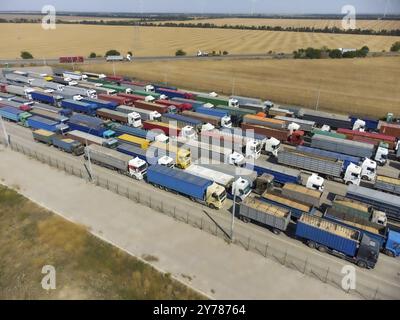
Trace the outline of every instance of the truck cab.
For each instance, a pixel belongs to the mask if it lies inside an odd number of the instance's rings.
[[[265,150],[267,154],[270,154],[277,158],[278,154],[278,153],[281,147],[281,142],[277,139],[273,137],[271,137],[265,141]]]
[[[159,165],[165,166],[171,168],[173,168],[175,164],[173,158],[172,158],[168,156],[163,156],[159,158],[157,162],[158,162]]]
[[[251,188],[251,183],[247,180],[240,177],[235,181],[232,183],[231,190],[232,196],[236,195],[236,197],[237,197],[242,201],[248,196],[250,195],[252,189]]]
[[[359,267],[366,268],[374,268],[378,260],[380,250],[380,246],[378,242],[373,238],[364,233],[362,236],[356,257],[356,263]]]
[[[366,124],[366,122],[364,120],[358,119],[354,122],[352,130],[356,131],[365,132]]]
[[[156,100],[153,96],[149,95],[150,96],[146,96],[144,100],[146,101],[144,102],[152,102]]]
[[[145,89],[146,93],[147,92],[155,93],[155,89],[153,85],[146,85],[144,89]]]
[[[361,181],[361,172],[362,170],[360,166],[353,164],[355,163],[350,163],[345,171],[343,179],[346,184],[348,185],[350,184],[359,185]]]
[[[195,139],[197,138],[197,134],[195,130],[192,126],[186,126],[181,129],[181,136],[190,140],[191,139]]]
[[[376,177],[377,172],[377,163],[374,161],[367,158],[362,162],[361,167],[362,169],[361,178],[370,181],[374,181]]]
[[[221,118],[221,127],[226,128],[232,128],[232,121],[230,116],[228,115],[229,116],[225,116]]]
[[[209,123],[205,123],[207,124],[202,125],[201,130],[201,132],[210,131],[212,131],[216,129],[215,126]]]
[[[148,165],[146,162],[138,157],[134,158],[135,159],[130,160],[128,165],[129,167],[129,173],[130,175],[138,180],[142,180],[147,171]]]
[[[310,175],[306,182],[306,188],[313,190],[317,190],[323,192],[324,190],[324,182],[325,182],[324,178],[321,177],[314,173]]]
[[[389,152],[387,148],[382,147],[382,144],[380,144],[377,149],[376,152],[374,159],[378,164],[382,166],[386,163],[388,158],[388,154]]]
[[[112,149],[115,149],[116,148],[118,144],[118,140],[114,138],[108,138],[110,139],[105,139],[103,142],[102,146]]]
[[[211,208],[216,209],[221,209],[223,206],[227,197],[227,194],[225,188],[221,186],[214,182],[207,188],[205,201],[207,205]]]
[[[229,107],[232,107],[239,108],[239,100],[237,99],[230,98],[232,99],[229,99],[228,103]]]
[[[128,114],[128,124],[133,127],[138,128],[142,126],[142,123],[140,114],[136,112],[131,112],[133,113]]]
[[[228,162],[231,166],[232,165],[240,167],[244,167],[246,164],[245,157],[241,154],[237,152],[234,152],[228,156]]]
[[[169,137],[164,134],[160,134],[156,136],[154,140],[155,141],[165,143],[169,143]]]
[[[261,151],[262,147],[260,142],[252,139],[250,139],[246,142],[245,149],[246,158],[258,159],[261,155]]]

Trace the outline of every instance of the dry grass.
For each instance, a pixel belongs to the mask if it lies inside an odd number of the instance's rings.
[[[291,104],[309,107],[315,107],[319,88],[320,90],[320,108],[339,112],[382,117],[389,111],[400,115],[400,57],[381,57],[377,58],[334,60],[330,59],[318,60],[239,60],[135,62],[131,64],[115,64],[117,74],[127,75],[154,82],[158,81],[190,89],[209,92],[214,91],[226,94],[231,94],[233,85],[235,94],[257,97],[268,99],[284,104]],[[112,66],[108,64],[84,65],[84,69],[99,72],[112,73]]]
[[[342,28],[342,20],[318,19],[278,19],[256,18],[253,19],[249,18],[222,18],[220,19],[203,19],[180,21],[170,21],[174,23],[210,23],[221,26],[222,25],[233,25],[256,26],[273,26],[271,27],[280,26],[285,28],[288,27],[312,27],[316,28],[335,27]],[[385,29],[388,30],[400,29],[400,20],[356,20],[356,28],[364,29],[381,30]]]
[[[206,51],[214,51],[226,50],[233,54],[243,53],[292,52],[298,48],[326,46],[330,48],[359,48],[366,45],[373,51],[389,50],[394,41],[400,41],[400,37],[359,35],[309,33],[239,30],[174,28],[160,27],[91,26],[79,25],[58,25],[56,30],[43,30],[40,24],[0,24],[0,33],[2,37],[0,44],[0,58],[18,58],[22,49],[31,52],[35,58],[51,58],[69,55],[80,55],[87,56],[92,52],[104,55],[107,50],[116,49],[123,53],[131,51],[137,56],[175,55],[176,50],[183,49],[190,55],[195,55],[199,49]]]
[[[188,288],[171,279],[169,275],[161,274],[149,266],[89,234],[83,227],[68,222],[38,206],[10,189],[0,186],[0,299],[201,299],[202,297]],[[41,286],[42,275],[41,270],[44,265],[53,265],[56,270],[56,290],[44,291]]]
[[[88,21],[101,21],[99,20],[108,21],[132,20],[140,20],[136,18],[114,17],[96,17],[84,16],[62,15],[57,15],[57,19],[64,21],[76,22],[85,20]],[[0,19],[14,20],[15,19],[42,19],[44,15],[34,14],[13,14],[1,13],[0,15]]]

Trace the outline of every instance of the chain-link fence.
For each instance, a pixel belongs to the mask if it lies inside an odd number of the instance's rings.
[[[368,299],[400,299],[400,292],[398,287],[394,284],[377,285],[375,280],[369,276],[361,273],[357,273],[356,289],[344,290],[342,284],[343,274],[337,272],[336,268],[323,267],[309,257],[299,256],[301,254],[292,249],[284,249],[275,246],[266,238],[264,243],[258,239],[249,231],[243,229],[236,228],[233,239],[230,238],[230,233],[220,226],[217,222],[203,214],[196,213],[192,210],[185,210],[172,205],[168,202],[160,199],[151,194],[140,189],[135,189],[134,186],[124,185],[120,182],[111,174],[97,174],[90,177],[89,172],[84,165],[76,163],[67,163],[49,155],[38,151],[33,148],[18,142],[11,141],[10,146],[12,150],[19,152],[67,173],[92,182],[96,185],[141,204],[175,219],[207,232],[224,240],[229,244],[233,243],[242,247],[246,250],[259,254],[284,266],[331,285],[348,293],[357,295],[359,298]]]

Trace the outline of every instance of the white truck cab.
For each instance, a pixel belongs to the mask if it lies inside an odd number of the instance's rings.
[[[269,109],[270,108],[274,107],[274,103],[272,101],[266,100],[268,101],[264,101],[263,105]]]
[[[232,121],[230,116],[225,116],[221,118],[221,127],[226,128],[232,128]]]
[[[348,185],[350,184],[359,185],[361,181],[361,171],[362,171],[361,167],[353,163],[350,163],[350,164],[347,168],[344,174],[343,181]]]
[[[246,165],[245,157],[241,154],[237,152],[234,152],[228,156],[228,163],[231,165],[242,167]]]
[[[129,161],[128,165],[129,167],[129,172],[130,176],[135,178],[138,180],[142,180],[147,171],[148,165],[145,161],[137,157]]]
[[[239,108],[239,100],[235,99],[231,99],[233,98],[229,99],[228,103],[229,107],[232,107]]]
[[[377,163],[374,161],[367,158],[362,162],[361,166],[362,170],[361,174],[361,178],[369,181],[373,181],[376,179],[377,169]]]
[[[320,130],[323,131],[330,132],[331,130],[330,126],[328,125],[323,125]]]
[[[377,163],[382,166],[387,162],[388,154],[389,152],[387,148],[382,148],[384,147],[379,146],[376,151],[376,152],[374,160],[376,160]]]
[[[192,126],[186,126],[181,129],[181,133],[180,135],[185,138],[190,140],[191,139],[195,139],[197,138],[197,134],[195,130]]]
[[[136,112],[133,112],[128,114],[128,125],[132,126],[133,127],[138,128],[142,126],[142,123],[140,114]]]
[[[163,166],[170,167],[170,168],[174,167],[175,164],[173,158],[172,158],[168,156],[163,156],[158,159],[158,164]]]
[[[145,97],[145,102],[152,102],[156,99],[152,96],[150,95]]]
[[[308,178],[306,182],[306,188],[313,190],[317,190],[323,192],[324,190],[324,185],[325,179],[314,173],[308,177]]]
[[[354,123],[352,130],[356,131],[365,132],[366,124],[367,123],[363,120],[359,119],[357,119]]]
[[[246,141],[245,152],[246,158],[258,159],[261,155],[261,152],[262,146],[261,142],[257,141],[253,139],[249,139]]]
[[[211,131],[215,130],[215,126],[211,125],[213,124],[207,123],[203,125],[202,124],[201,132],[210,131]]]
[[[281,142],[277,139],[273,137],[271,137],[265,141],[265,149],[266,153],[275,156],[273,157],[278,157],[278,153],[281,147]]]
[[[169,143],[169,137],[164,134],[160,134],[156,136],[155,139],[156,142]]]
[[[290,123],[287,127],[287,128],[290,132],[290,134],[293,134],[294,131],[296,131],[300,130],[300,125],[296,123],[292,123],[294,122]]]
[[[154,93],[155,91],[155,89],[153,85],[146,85],[145,87],[145,91],[148,92]]]
[[[242,201],[247,197],[250,195],[252,189],[251,188],[251,183],[247,180],[241,177],[232,183],[232,195],[235,195]]]
[[[156,111],[153,111],[149,113],[149,120],[154,121],[161,121],[161,117],[162,117],[160,113]]]
[[[160,96],[160,100],[167,100],[168,98],[168,96],[163,94],[161,95]]]
[[[385,212],[374,210],[373,211],[371,221],[371,222],[384,226],[388,225],[387,224],[387,217],[385,213]]]

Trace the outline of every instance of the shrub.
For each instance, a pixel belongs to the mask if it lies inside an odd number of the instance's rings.
[[[22,51],[21,54],[21,58],[24,59],[33,59],[33,55],[30,53],[26,51]]]
[[[107,51],[105,55],[106,57],[109,56],[119,56],[120,54],[120,52],[114,49]]]
[[[176,51],[175,55],[178,56],[186,56],[186,52],[181,49],[180,49]]]

